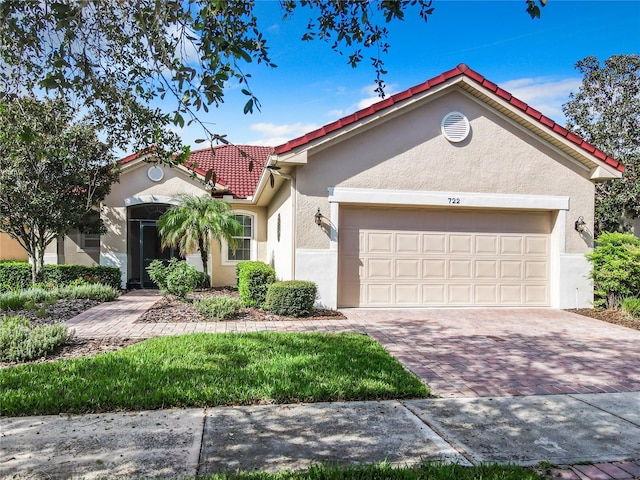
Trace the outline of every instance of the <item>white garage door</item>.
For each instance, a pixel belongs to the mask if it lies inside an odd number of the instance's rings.
[[[412,208],[341,207],[339,237],[339,307],[443,306],[549,306],[549,234],[551,230],[551,212],[416,209]]]

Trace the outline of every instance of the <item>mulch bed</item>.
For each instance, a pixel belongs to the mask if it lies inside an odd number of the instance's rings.
[[[214,288],[206,290],[199,291],[187,296],[187,301],[182,301],[172,296],[166,296],[157,301],[153,306],[138,319],[135,323],[179,323],[208,322],[215,321],[204,315],[200,314],[190,302],[196,299],[224,296],[239,298],[238,290],[227,288]],[[343,314],[335,310],[321,309],[316,309],[311,316],[297,318],[277,315],[257,308],[241,308],[238,313],[228,321],[302,321],[325,320],[342,320],[346,318]]]
[[[575,313],[592,318],[611,323],[638,330],[640,330],[640,318],[635,318],[621,310],[611,309],[602,310],[588,309],[567,309],[567,311]]]

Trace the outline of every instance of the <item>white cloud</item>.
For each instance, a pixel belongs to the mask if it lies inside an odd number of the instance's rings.
[[[366,97],[360,100],[357,104],[356,110],[358,110],[366,108],[373,104],[383,100],[375,91],[378,85],[372,84],[361,88],[360,92],[362,95],[366,95]],[[389,96],[395,93],[395,85],[385,85],[385,96]]]
[[[566,123],[562,110],[562,105],[568,101],[570,93],[577,92],[581,84],[581,78],[569,78],[555,79],[547,77],[536,77],[532,78],[515,79],[500,84],[500,87],[504,89],[519,99],[525,102],[543,114],[562,124]]]
[[[256,145],[275,146],[283,144],[292,139],[319,128],[318,124],[308,123],[282,124],[263,122],[250,125],[249,129],[262,135],[261,137],[247,143],[251,145]]]

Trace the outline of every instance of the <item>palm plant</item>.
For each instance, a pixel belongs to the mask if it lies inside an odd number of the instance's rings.
[[[243,229],[241,225],[234,217],[233,210],[227,202],[206,196],[196,196],[183,194],[178,196],[180,203],[169,208],[158,220],[158,229],[163,248],[170,247],[178,248],[182,254],[191,254],[199,250],[203,265],[204,273],[208,275],[207,259],[210,247],[211,239],[215,239],[221,247],[222,239],[226,240],[232,249],[236,249],[238,241],[236,237],[242,235]]]

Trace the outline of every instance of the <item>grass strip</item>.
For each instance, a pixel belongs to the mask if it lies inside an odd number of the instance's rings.
[[[417,377],[408,372],[376,342],[366,336],[353,334],[297,333],[262,332],[241,334],[196,334],[150,339],[115,352],[48,363],[28,364],[0,369],[0,415],[9,416],[158,409],[162,408],[333,401],[420,398],[428,396],[428,390]]]
[[[542,476],[532,470],[512,465],[485,464],[472,467],[465,467],[454,464],[446,464],[438,462],[426,462],[420,465],[409,467],[393,466],[387,463],[343,467],[322,465],[313,466],[306,471],[296,472],[287,471],[275,473],[269,473],[257,471],[247,472],[220,473],[198,478],[208,480],[350,480],[354,479],[363,480],[397,479],[404,480],[543,480]]]

